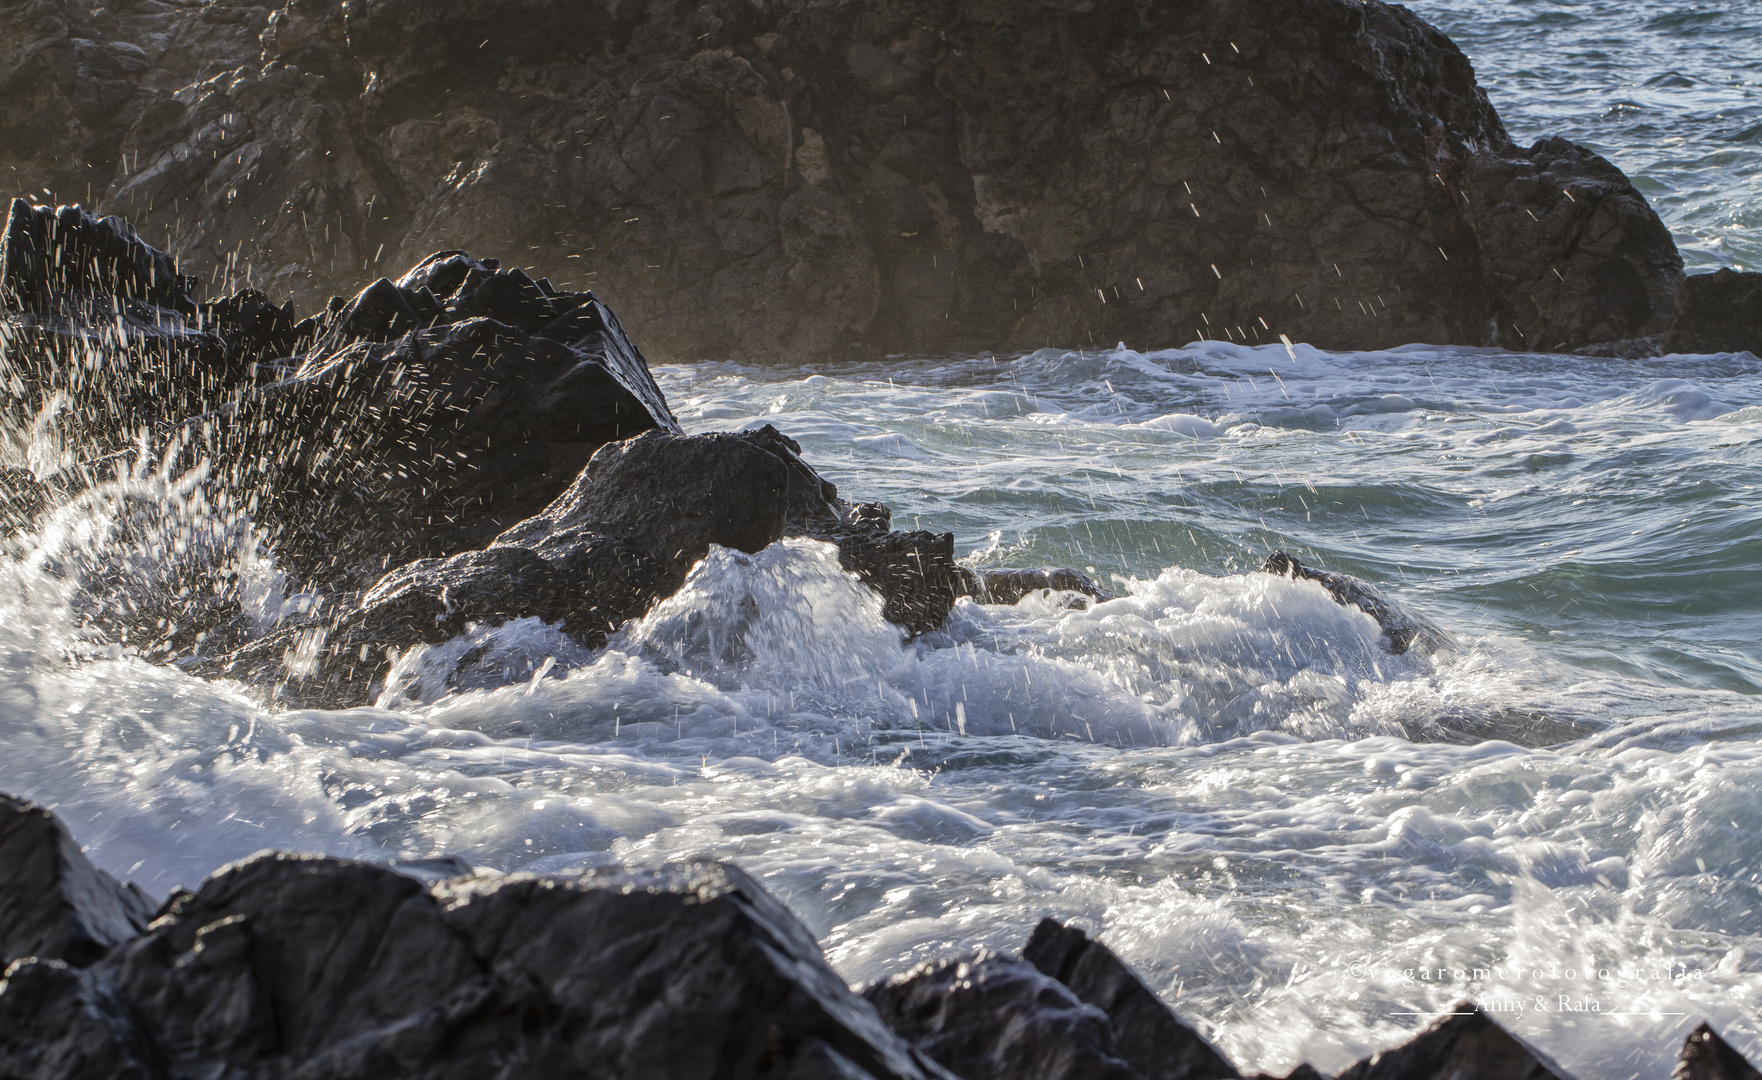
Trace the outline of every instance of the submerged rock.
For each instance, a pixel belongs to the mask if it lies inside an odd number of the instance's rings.
[[[1672,1080],[1762,1080],[1762,1074],[1704,1021],[1686,1039],[1677,1065],[1672,1074]]]
[[[1674,317],[1663,341],[1663,351],[1670,353],[1712,353],[1746,351],[1762,356],[1762,273],[1721,269],[1711,273],[1689,276],[1676,294]]]
[[[21,191],[53,190],[131,214],[155,235],[176,230],[186,261],[216,281],[241,275],[308,306],[441,247],[468,246],[579,284],[596,281],[659,357],[767,362],[1131,341],[1142,348],[1208,337],[1363,349],[1420,341],[1555,349],[1662,332],[1682,265],[1667,231],[1623,174],[1588,150],[1559,139],[1514,145],[1457,47],[1407,9],[1373,0],[1230,0],[1202,5],[1099,2],[997,5],[961,0],[901,0],[839,5],[722,0],[590,5],[282,2],[250,7],[38,3],[0,10],[0,40],[12,42],[0,89],[14,106],[0,121],[0,163]]]
[[[1043,591],[1078,593],[1097,600],[1115,599],[1114,595],[1103,589],[1088,575],[1068,568],[1045,567],[1033,569],[998,569],[978,571],[985,602],[1000,604],[1015,604],[1031,593]]]
[[[1340,606],[1355,607],[1371,616],[1382,629],[1389,651],[1398,655],[1413,649],[1427,655],[1443,647],[1449,641],[1445,632],[1423,616],[1399,606],[1372,586],[1353,576],[1306,566],[1281,549],[1269,555],[1261,567],[1262,572],[1315,581],[1322,585]]]
[[[0,967],[27,956],[81,968],[94,962],[111,949],[141,933],[153,916],[153,904],[133,885],[122,885],[90,863],[60,820],[41,806],[0,794]]]
[[[1113,952],[1078,928],[1045,918],[1037,925],[1023,951],[1023,959],[1071,990],[1082,1001],[1103,1010],[1111,1023],[1119,1056],[1149,1080],[1234,1080],[1239,1074],[1236,1068],[1194,1029],[1179,1019]]]
[[[1338,1080],[1571,1080],[1570,1075],[1547,1057],[1508,1032],[1472,1003],[1457,1004],[1453,1012],[1400,1047],[1376,1053],[1358,1062],[1339,1074]]]

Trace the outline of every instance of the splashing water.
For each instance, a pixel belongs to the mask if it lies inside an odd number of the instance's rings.
[[[754,555],[715,549],[678,594],[592,652],[532,619],[406,652],[378,706],[337,712],[265,710],[250,687],[195,679],[93,636],[92,597],[171,598],[192,581],[218,582],[246,625],[269,625],[295,606],[243,512],[200,473],[132,468],[48,517],[8,572],[0,624],[0,786],[56,805],[101,864],[161,891],[266,845],[384,858],[455,853],[489,866],[554,871],[707,855],[738,859],[790,902],[853,981],[978,945],[1015,949],[1040,915],[1074,918],[1103,933],[1173,1005],[1250,1068],[1339,1067],[1464,997],[1503,1003],[1502,1019],[1585,1076],[1663,1075],[1680,1035],[1705,1015],[1751,1052],[1762,989],[1762,823],[1750,794],[1762,779],[1754,557],[1762,364],[1743,356],[1604,363],[1436,348],[1349,355],[1203,344],[1166,352],[1040,353],[1014,361],[932,361],[820,372],[701,365],[658,372],[686,425],[696,431],[778,422],[844,490],[889,500],[901,524],[953,528],[969,566],[1072,564],[1110,582],[1114,601],[1043,592],[1010,607],[961,601],[944,631],[907,642],[822,543],[794,539]],[[1391,655],[1368,615],[1336,605],[1319,584],[1251,572],[1273,547],[1361,576],[1448,628],[1454,643],[1432,654]]]

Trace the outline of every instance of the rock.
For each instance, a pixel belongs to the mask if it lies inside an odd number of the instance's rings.
[[[1674,315],[1663,343],[1665,353],[1713,353],[1746,351],[1762,356],[1762,273],[1721,269],[1711,273],[1689,276],[1676,294]]]
[[[495,538],[487,547],[441,559],[418,559],[390,571],[353,602],[194,665],[189,669],[277,685],[290,700],[339,708],[374,700],[398,651],[417,644],[440,644],[476,625],[493,626],[528,617],[556,625],[588,647],[602,647],[610,633],[679,589],[689,571],[715,544],[753,554],[789,535],[821,539],[839,545],[841,564],[881,595],[884,616],[915,634],[939,628],[957,597],[975,591],[971,573],[954,563],[953,534],[890,533],[886,509],[872,504],[853,507],[799,458],[799,445],[768,425],[753,432],[688,436],[652,431],[604,446],[553,504]]]
[[[1075,592],[1099,600],[1115,599],[1114,595],[1105,591],[1088,575],[1066,568],[1045,567],[1036,569],[998,569],[978,571],[984,601],[989,603],[1013,605],[1032,592],[1047,590],[1058,592]]]
[[[1118,1055],[1149,1080],[1233,1080],[1240,1075],[1234,1066],[1191,1027],[1179,1019],[1112,951],[1077,927],[1062,925],[1053,919],[1041,920],[1023,950],[1023,958],[1047,976],[1058,980],[1082,1001],[1103,1011],[1110,1018]]]
[[[1382,629],[1390,652],[1399,656],[1412,648],[1426,655],[1435,652],[1449,643],[1447,634],[1428,619],[1398,605],[1366,582],[1352,576],[1306,566],[1281,549],[1269,555],[1261,568],[1262,572],[1315,581],[1321,584],[1341,606],[1356,607],[1372,617]]]
[[[41,806],[0,794],[0,967],[27,956],[82,967],[95,962],[117,945],[139,934],[153,917],[153,905],[134,885],[121,885],[89,862],[60,820]]]
[[[342,591],[364,589],[392,565],[480,548],[503,531],[543,509],[568,487],[600,446],[649,430],[680,431],[644,361],[613,314],[590,293],[567,293],[494,264],[447,252],[430,257],[395,283],[382,279],[305,330],[316,342],[286,374],[223,410],[206,447],[223,461],[264,463],[258,472],[232,479],[238,487],[263,493],[257,514],[271,526],[271,543],[300,577]]]
[[[822,478],[800,458],[800,444],[768,425],[741,435],[783,460],[788,470],[785,535],[829,541],[839,547],[840,565],[882,596],[884,617],[915,635],[941,628],[958,597],[979,594],[982,587],[974,573],[955,563],[953,534],[915,530],[908,532],[891,531],[891,512],[879,503],[853,505],[838,499],[836,487]]]
[[[498,255],[565,282],[596,283],[662,359],[764,362],[1129,342],[1144,348],[1206,337],[1364,349],[1420,341],[1553,349],[1661,333],[1681,265],[1666,230],[1621,173],[1589,151],[1556,138],[1515,146],[1453,43],[1404,8],[1371,0],[1225,0],[1196,7],[1117,1],[1008,5],[966,0],[891,0],[854,6],[685,0],[573,7],[523,0],[440,6],[417,0],[274,0],[261,6],[90,5],[43,0],[0,11],[0,92],[14,106],[0,122],[0,165],[21,191],[48,189],[131,215],[154,235],[176,230],[183,260],[232,291],[238,278],[307,306],[447,245]]]
[[[1377,1053],[1358,1062],[1339,1074],[1338,1080],[1571,1080],[1568,1074],[1548,1058],[1503,1029],[1485,1013],[1470,1003],[1456,1005],[1454,1012],[1399,1047]]]
[[[0,314],[8,340],[7,363],[29,389],[9,403],[10,427],[22,431],[60,400],[87,459],[133,444],[140,430],[190,445],[186,458],[221,462],[231,490],[256,494],[255,515],[289,570],[332,591],[359,591],[395,564],[482,547],[503,530],[539,511],[568,486],[599,446],[649,429],[680,430],[644,360],[612,313],[595,299],[451,250],[428,257],[396,282],[382,279],[316,317],[297,323],[291,303],[279,306],[249,290],[209,304],[193,300],[194,281],[120,219],[97,219],[75,207],[51,209],[14,201],[0,264]],[[94,369],[81,355],[94,348],[105,356]]]
[[[1462,162],[1442,161],[1435,176],[1458,203],[1472,233],[1496,330],[1490,326],[1484,343],[1529,350],[1563,352],[1588,343],[1644,337],[1662,331],[1670,317],[1674,294],[1683,278],[1681,261],[1667,230],[1623,173],[1601,157],[1562,138],[1543,138],[1525,152],[1493,142]]]
[[[45,207],[20,198],[13,200],[0,244],[0,307],[40,315],[82,311],[89,313],[94,304],[112,314],[133,302],[187,316],[195,314],[194,280],[179,274],[171,256],[143,242],[130,224],[119,217],[97,218],[77,206]]]
[[[40,960],[13,967],[0,994],[0,1074],[22,1078],[189,1075],[461,1078],[484,1075],[873,1078],[877,1080],[952,1080],[887,1030],[870,1006],[844,986],[801,923],[751,879],[732,866],[694,862],[649,872],[605,872],[567,880],[478,874],[426,883],[391,869],[327,858],[267,853],[221,869],[194,893],[178,897],[151,929],[83,972]]]
[[[1686,1039],[1677,1065],[1672,1074],[1672,1080],[1762,1080],[1762,1074],[1713,1030],[1709,1024],[1703,1022]]]
[[[981,953],[969,958],[921,965],[909,972],[868,986],[862,993],[895,1032],[964,1080],[1139,1080],[1140,1075],[1119,1057],[1105,1013],[1078,1000],[1068,989],[1027,962],[1002,955]]]

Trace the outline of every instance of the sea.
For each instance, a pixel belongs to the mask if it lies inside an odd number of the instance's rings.
[[[212,522],[205,480],[143,460],[97,496],[58,509],[0,569],[0,789],[54,807],[98,864],[160,895],[265,847],[383,860],[456,855],[480,867],[547,873],[708,857],[737,861],[789,904],[852,985],[979,949],[1015,951],[1047,915],[1088,928],[1245,1070],[1339,1069],[1474,1000],[1578,1078],[1666,1078],[1684,1036],[1703,1019],[1762,1062],[1762,359],[1748,353],[1619,360],[1420,345],[1367,353],[1165,340],[1096,348],[794,367],[661,366],[656,377],[689,432],[778,425],[846,496],[888,503],[897,526],[949,531],[969,567],[1066,566],[1090,572],[1116,599],[1034,594],[1012,607],[960,601],[944,631],[907,642],[824,544],[790,540],[755,555],[713,550],[680,592],[591,652],[536,621],[486,628],[400,659],[398,689],[370,707],[333,711],[268,708],[251,686],[202,680],[119,649],[78,655],[81,580],[43,572],[71,551],[152,578],[155,566],[221,547],[266,617],[297,599],[248,528],[184,527],[149,543],[114,515],[128,501],[155,500],[167,521]],[[1564,133],[1626,169],[1673,230],[1692,272],[1762,263],[1762,9],[1751,0],[1421,0],[1412,7],[1459,42],[1518,142]],[[1274,549],[1363,580],[1442,630],[1436,649],[1392,654],[1368,614],[1336,604],[1320,584],[1257,572]]]

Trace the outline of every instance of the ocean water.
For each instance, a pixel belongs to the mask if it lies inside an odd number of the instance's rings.
[[[792,540],[754,556],[714,551],[680,593],[592,653],[536,622],[489,628],[401,660],[394,688],[376,706],[340,711],[265,709],[248,686],[209,682],[92,641],[79,626],[93,590],[175,594],[221,569],[266,621],[295,602],[223,494],[149,456],[80,503],[60,508],[0,574],[0,789],[54,805],[99,864],[160,893],[265,846],[383,859],[455,853],[485,867],[553,872],[709,855],[737,860],[786,900],[853,984],[976,947],[1016,950],[1046,914],[1095,931],[1245,1069],[1342,1068],[1474,998],[1580,1077],[1666,1077],[1683,1036],[1704,1017],[1758,1061],[1762,1054],[1762,361],[1748,354],[1623,361],[1421,346],[1376,353],[1148,342],[1113,349],[799,368],[661,367],[656,376],[689,431],[777,424],[847,496],[887,501],[899,526],[949,530],[972,567],[1066,565],[1088,570],[1120,596],[1088,607],[1053,594],[1008,607],[961,602],[945,632],[907,643],[821,544]],[[1562,129],[1661,186],[1660,208],[1702,262],[1747,261],[1762,220],[1754,150],[1709,164],[1722,109],[1756,118],[1756,50],[1724,30],[1756,19],[1748,6],[1605,6],[1514,2],[1418,8],[1462,41],[1516,134]],[[1254,572],[1271,549],[1362,577],[1448,633],[1436,653],[1390,655],[1370,617],[1336,605],[1320,586]],[[1657,130],[1608,111],[1623,93],[1655,110]],[[1662,63],[1692,84],[1644,88]]]

